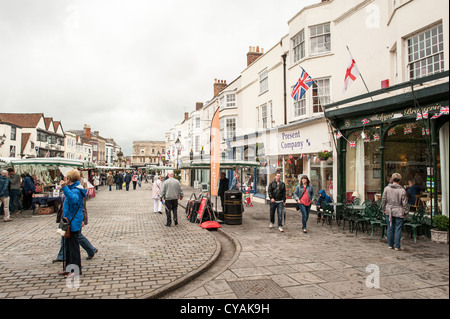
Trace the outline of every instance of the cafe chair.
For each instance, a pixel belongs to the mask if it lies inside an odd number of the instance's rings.
[[[425,213],[425,207],[421,206],[414,214],[411,221],[404,222],[404,226],[407,232],[411,234],[411,238],[414,237],[414,242],[417,243],[417,238],[420,234],[419,230],[420,231],[424,229],[424,224],[423,224]]]
[[[414,205],[410,205],[411,211],[417,211],[419,207],[423,206],[423,202],[420,199],[423,195],[418,194],[420,195],[415,195],[415,201]]]

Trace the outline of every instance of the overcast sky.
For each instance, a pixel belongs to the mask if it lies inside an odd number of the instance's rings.
[[[28,113],[41,113],[61,121],[65,130],[80,129],[87,123],[102,136],[114,138],[126,155],[131,155],[133,140],[164,140],[164,133],[183,120],[183,113],[194,110],[196,102],[206,102],[212,98],[214,77],[231,83],[246,66],[246,56],[249,46],[259,46],[267,50],[276,44],[288,31],[287,21],[305,6],[321,0],[160,0],[0,0],[0,112]]]

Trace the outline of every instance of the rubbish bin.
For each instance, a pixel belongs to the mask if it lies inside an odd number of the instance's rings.
[[[242,192],[235,190],[225,191],[224,199],[225,203],[224,204],[224,223],[228,225],[241,225],[242,223],[243,204],[242,199],[243,201],[243,196]]]

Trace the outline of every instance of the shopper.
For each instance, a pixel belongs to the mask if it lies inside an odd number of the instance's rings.
[[[111,172],[108,172],[106,180],[106,184],[108,185],[109,189],[109,191],[112,191],[112,185],[114,184],[114,180]]]
[[[120,172],[116,174],[115,180],[116,186],[116,190],[122,190],[123,184],[124,182],[122,173],[119,171]]]
[[[0,201],[3,206],[4,214],[3,219],[4,217],[4,222],[8,222],[13,220],[10,218],[9,205],[10,198],[9,197],[9,187],[10,181],[8,176],[8,172],[6,170],[2,170],[0,177]]]
[[[25,210],[30,209],[32,209],[32,196],[36,189],[33,178],[27,173],[29,172],[24,172],[25,177],[23,179],[23,193],[24,197],[23,204]]]
[[[10,181],[10,202],[9,207],[10,213],[14,213],[17,206],[18,212],[19,213],[23,212],[22,211],[22,207],[19,199],[20,195],[20,193],[21,179],[19,175],[15,173],[14,169],[10,168],[8,168],[9,177]]]
[[[126,186],[126,191],[129,191],[129,188],[131,180],[132,180],[132,176],[129,171],[127,171],[124,179]]]
[[[307,233],[307,222],[308,220],[312,202],[314,199],[314,192],[313,188],[310,184],[309,178],[305,175],[303,175],[300,180],[300,184],[296,188],[293,195],[294,199],[297,201],[298,207],[302,215],[302,229],[304,233]]]
[[[93,258],[94,256],[98,251],[82,233],[82,228],[88,224],[88,216],[87,209],[86,205],[87,199],[86,197],[83,197],[83,220],[79,234],[78,239],[80,245],[86,252],[88,256],[86,259],[89,260]],[[64,260],[63,251],[63,242],[64,238],[62,237],[60,248],[57,257],[53,262],[61,262]],[[81,185],[80,185],[76,187],[79,189],[83,189]],[[67,255],[67,251],[66,249],[66,253]]]
[[[98,187],[100,184],[100,179],[98,175],[98,173],[95,173],[93,177],[93,184],[95,188],[96,191],[98,191]]]
[[[161,198],[165,200],[167,221],[166,226],[171,227],[171,212],[173,212],[173,216],[174,224],[178,226],[177,214],[178,200],[182,200],[183,196],[183,192],[182,191],[180,182],[174,178],[174,174],[172,170],[168,174],[168,179],[164,181],[162,188],[161,194]]]
[[[386,216],[387,228],[388,248],[398,250],[402,250],[400,243],[404,218],[409,215],[409,206],[406,191],[400,184],[402,177],[399,173],[394,173],[392,176],[392,183],[387,186],[383,192],[381,209]]]
[[[218,194],[219,198],[220,196],[222,208],[222,212],[224,212],[224,200],[225,192],[228,191],[229,187],[229,180],[230,179],[226,178],[226,175],[223,171],[220,175],[219,185]]]
[[[275,179],[269,184],[268,189],[268,194],[270,201],[270,223],[269,228],[273,228],[275,220],[275,210],[277,210],[278,222],[278,228],[280,232],[284,232],[283,228],[283,214],[286,201],[286,188],[285,183],[281,181],[281,173],[278,172],[275,176]]]
[[[80,172],[77,170],[72,170],[67,173],[65,179],[60,182],[63,191],[65,196],[63,215],[70,223],[70,237],[63,240],[65,240],[64,244],[66,248],[66,258],[68,266],[73,269],[76,265],[78,269],[78,274],[82,274],[79,236],[83,221],[83,208],[84,204],[83,200],[86,196],[86,189],[80,187]],[[76,272],[68,272],[64,271],[59,274],[64,274],[66,278],[68,278],[76,276]]]
[[[136,190],[136,188],[138,180],[138,173],[137,174],[136,170],[132,176],[133,188],[133,190]]]
[[[159,177],[160,178],[157,178],[153,184],[152,191],[152,197],[154,201],[154,213],[158,213],[162,214],[162,202],[160,196],[162,188],[162,183],[163,185],[162,179],[163,179],[161,174]]]
[[[231,190],[241,190],[240,175],[238,172],[235,172],[234,177],[232,181]]]

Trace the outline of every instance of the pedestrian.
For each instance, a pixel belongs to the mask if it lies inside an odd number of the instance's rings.
[[[129,186],[132,179],[132,176],[129,171],[127,171],[124,179],[126,186],[126,191],[129,191]]]
[[[115,180],[116,186],[116,190],[122,190],[123,184],[124,183],[123,176],[120,170],[119,173],[116,174],[116,178]]]
[[[275,210],[277,210],[277,214],[278,228],[280,232],[284,232],[283,227],[283,214],[286,201],[286,188],[285,183],[281,181],[281,173],[279,172],[275,174],[275,179],[269,184],[268,189],[268,194],[270,201],[270,223],[269,228],[273,228],[275,220]]]
[[[108,172],[106,180],[106,183],[109,187],[109,191],[112,191],[112,186],[114,182],[114,180],[111,172]]]
[[[402,228],[403,226],[404,218],[409,215],[409,210],[408,199],[405,188],[400,185],[402,178],[401,174],[395,173],[392,176],[392,183],[387,186],[383,192],[381,208],[386,217],[387,227],[388,248],[391,249],[395,248],[396,251],[403,250],[400,245]]]
[[[28,172],[24,172],[25,176],[23,179],[23,187],[24,201],[23,205],[25,210],[30,209],[32,209],[32,197],[34,192],[36,192],[36,186],[35,186],[33,178],[30,176]]]
[[[10,168],[8,168],[9,177],[10,181],[10,202],[9,207],[10,213],[14,213],[15,211],[16,206],[18,210],[18,214],[22,212],[22,207],[19,200],[20,194],[21,179],[19,175],[15,173],[14,169]]]
[[[181,184],[178,180],[174,178],[174,174],[172,170],[168,174],[168,179],[164,181],[162,188],[161,194],[161,198],[165,201],[167,221],[166,226],[171,227],[171,212],[173,212],[173,216],[174,224],[178,225],[177,215],[178,201],[183,199],[183,193],[181,188]]]
[[[8,222],[13,220],[10,218],[9,205],[10,198],[9,197],[9,189],[10,181],[8,175],[8,171],[6,170],[2,170],[0,177],[0,202],[2,203],[3,207],[4,214],[3,219],[4,217],[4,222]]]
[[[133,175],[132,174],[133,190],[136,190],[137,183],[138,179],[138,175],[136,171],[135,171]]]
[[[78,240],[80,245],[86,252],[88,256],[86,259],[89,260],[93,258],[94,256],[98,251],[82,233],[82,228],[88,224],[88,216],[87,209],[86,205],[87,199],[86,197],[83,197],[83,220],[80,231],[78,236]],[[52,262],[61,262],[64,260],[63,249],[63,240],[64,238],[62,236],[61,240],[60,249],[58,253],[57,258]],[[81,184],[76,187],[79,189],[83,189],[82,185]],[[67,255],[67,251],[66,249],[66,253]],[[59,222],[59,220],[56,221]]]
[[[100,179],[98,175],[98,173],[95,173],[93,177],[93,184],[95,188],[95,190],[99,191],[98,190],[98,186],[100,185]]]
[[[162,183],[163,185],[162,179],[163,179],[161,175],[159,178],[157,178],[153,184],[152,191],[152,196],[154,200],[154,213],[158,213],[162,214],[162,202],[160,196],[162,188]]]
[[[219,198],[220,196],[222,208],[222,212],[224,212],[224,200],[225,192],[228,191],[229,187],[229,180],[226,176],[224,172],[223,171],[220,175],[219,185],[218,194]]]
[[[308,220],[312,202],[314,199],[314,192],[313,188],[310,184],[309,178],[305,175],[303,175],[300,180],[300,184],[296,188],[294,192],[293,196],[297,203],[299,209],[302,215],[302,229],[304,233],[307,233],[307,222]]]
[[[63,215],[63,218],[70,222],[70,238],[64,238],[64,244],[66,248],[66,257],[67,263],[73,271],[78,267],[78,275],[82,274],[80,249],[79,236],[83,221],[83,209],[84,203],[83,198],[86,198],[86,189],[79,187],[80,183],[80,172],[77,170],[72,170],[68,172],[67,171],[65,179],[60,182],[60,185],[65,196]],[[76,276],[76,272],[70,272],[64,271],[59,274],[64,274],[66,278],[70,278]]]
[[[235,172],[234,177],[232,181],[231,189],[234,190],[239,190],[240,192],[241,187],[240,178],[240,174],[237,172]]]

